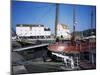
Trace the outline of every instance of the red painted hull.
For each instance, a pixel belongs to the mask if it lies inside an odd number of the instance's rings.
[[[71,44],[58,43],[52,44],[48,46],[48,50],[52,51],[53,52],[62,52],[69,53],[73,53],[86,52],[94,48],[96,48],[96,43],[94,42],[90,43],[86,42],[82,43],[73,45],[70,43]]]

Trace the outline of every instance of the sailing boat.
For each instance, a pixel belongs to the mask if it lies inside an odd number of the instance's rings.
[[[75,40],[75,25],[76,23],[75,18],[76,20],[75,16],[76,18],[75,11],[75,7],[73,4],[73,32],[72,37],[70,41],[65,43],[66,42],[59,42],[59,38],[58,40],[57,38],[56,34],[57,36],[57,31],[58,17],[59,4],[56,4],[56,14],[55,27],[55,31],[56,43],[52,44],[51,43],[48,47],[48,50],[51,51],[52,55],[56,55],[58,57],[62,58],[64,63],[65,63],[65,68],[63,69],[68,70],[69,70],[68,67],[70,67],[70,70],[79,69],[80,69],[79,63],[80,61],[80,54],[83,53],[88,52],[92,49],[96,47],[95,44],[95,42],[89,42],[90,39],[86,39],[86,41],[83,41],[84,39],[76,41]],[[92,44],[94,45],[89,45]],[[92,21],[92,18],[91,19]]]
[[[48,50],[51,51],[52,55],[56,55],[58,57],[62,58],[64,63],[65,63],[65,70],[66,68],[67,70],[69,65],[70,69],[76,69],[76,66],[78,68],[79,67],[78,62],[80,50],[79,45],[78,47],[75,43],[75,32],[74,34],[75,30],[75,6],[73,6],[73,34],[71,40],[66,42],[60,42],[56,35],[57,35],[57,31],[58,17],[59,8],[59,4],[56,4],[56,12],[55,27],[55,33],[56,43],[55,44],[51,44],[48,46]]]

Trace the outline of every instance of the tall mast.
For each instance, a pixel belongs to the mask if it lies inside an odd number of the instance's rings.
[[[76,20],[75,11],[75,5],[73,5],[73,36],[72,34],[73,38],[73,42],[75,39],[75,29],[76,22],[75,18]]]
[[[91,35],[93,35],[93,33],[94,33],[92,29],[93,29],[93,8],[91,8],[91,29],[90,27],[91,31]]]
[[[58,17],[59,13],[58,15],[59,9],[59,4],[56,4],[56,8],[55,19],[55,39],[57,36],[57,27],[58,21]]]
[[[93,9],[91,9],[91,30],[93,27]]]

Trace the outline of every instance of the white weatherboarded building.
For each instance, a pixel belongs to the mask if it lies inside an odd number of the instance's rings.
[[[47,37],[47,38],[51,36],[51,32],[50,28],[44,27],[44,25],[31,25],[23,24],[19,24],[17,25],[16,26],[16,32],[17,36],[22,37],[39,37],[37,38],[41,37],[44,38],[42,37]]]
[[[67,26],[67,25],[62,24],[58,24],[57,27],[57,37],[61,38],[62,36],[63,38],[64,39],[71,39],[71,35],[70,31]]]

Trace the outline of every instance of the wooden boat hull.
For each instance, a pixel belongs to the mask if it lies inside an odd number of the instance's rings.
[[[48,46],[48,50],[54,52],[58,52],[71,53],[76,53],[85,52],[89,52],[91,50],[96,48],[96,43],[94,42],[90,43],[86,42],[82,43],[81,43],[73,45],[70,43],[71,44],[58,43],[52,44]]]

